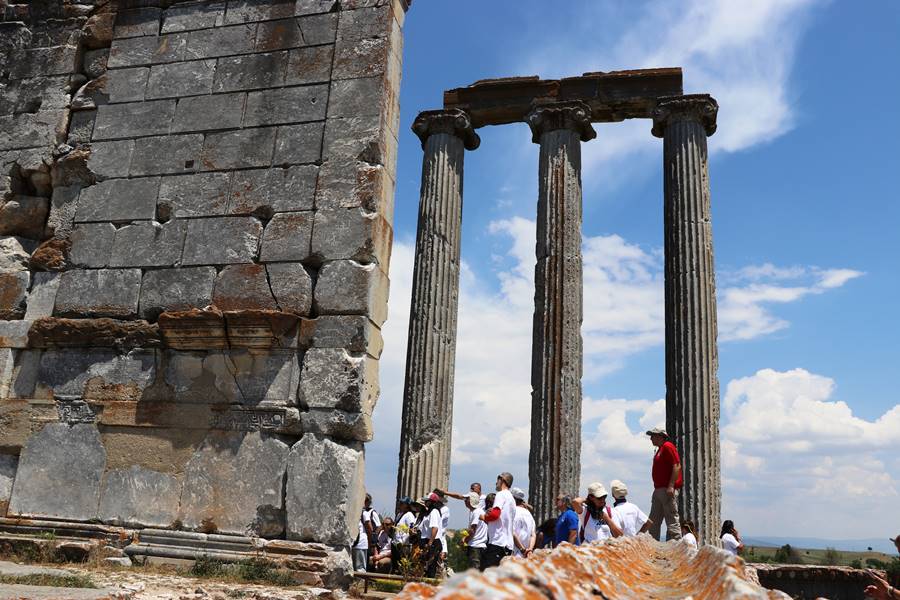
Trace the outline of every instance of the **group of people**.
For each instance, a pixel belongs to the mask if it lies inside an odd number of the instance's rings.
[[[470,568],[484,569],[498,564],[507,556],[527,556],[537,548],[553,547],[563,543],[579,544],[648,532],[659,541],[663,522],[668,540],[684,539],[690,546],[697,547],[697,532],[692,520],[679,520],[677,500],[683,482],[680,455],[664,429],[655,428],[645,432],[656,449],[651,470],[654,487],[649,516],[627,499],[628,489],[624,481],[611,481],[612,502],[603,483],[597,482],[590,484],[584,497],[561,494],[555,499],[559,515],[537,526],[523,490],[513,486],[514,479],[512,473],[504,472],[497,476],[494,492],[484,495],[480,483],[471,484],[469,492],[463,494],[437,489],[417,501],[407,497],[399,499],[395,520],[389,517],[382,519],[372,508],[371,496],[367,495],[359,524],[359,535],[353,547],[354,569],[392,572],[403,557],[411,556],[411,549],[416,546],[425,566],[425,576],[432,577],[442,573],[448,553],[447,532],[450,516],[449,499],[462,500],[468,510],[467,528],[463,533]],[[725,550],[737,554],[744,548],[732,521],[724,521],[721,537]]]

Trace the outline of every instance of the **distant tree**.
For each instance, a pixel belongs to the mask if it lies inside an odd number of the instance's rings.
[[[831,547],[827,547],[825,550],[822,561],[822,564],[831,566],[840,564],[842,556],[835,548]]]
[[[785,544],[776,551],[774,557],[774,562],[782,564],[802,564],[802,559],[798,551],[789,544]]]
[[[852,568],[857,569],[862,569],[862,563],[859,559],[855,559],[850,562],[849,566]]]
[[[888,565],[884,562],[878,559],[869,557],[871,558],[866,558],[865,562],[868,567],[878,569],[886,569]]]
[[[870,545],[868,548],[867,546],[867,550],[870,552],[874,550],[873,549]]]

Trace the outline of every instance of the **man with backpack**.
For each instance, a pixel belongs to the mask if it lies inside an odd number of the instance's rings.
[[[368,566],[370,555],[373,555],[377,549],[377,533],[382,524],[379,515],[372,507],[372,499],[371,495],[367,493],[365,497],[364,505],[360,519],[358,536],[353,548],[353,566],[355,571],[366,571]]]

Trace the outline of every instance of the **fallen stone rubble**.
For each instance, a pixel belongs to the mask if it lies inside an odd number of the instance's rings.
[[[565,544],[553,551],[539,551],[527,558],[508,559],[499,567],[480,573],[470,571],[457,575],[438,588],[429,585],[414,583],[407,585],[397,599],[408,600],[425,598],[463,600],[481,598],[519,600],[552,598],[569,600],[605,598],[609,600],[686,598],[716,600],[789,599],[784,593],[763,588],[745,572],[744,561],[710,545],[696,552],[684,543],[658,543],[647,534],[635,537],[621,538],[602,543],[580,546]]]

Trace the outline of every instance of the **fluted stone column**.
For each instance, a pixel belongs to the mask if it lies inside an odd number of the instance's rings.
[[[417,498],[436,487],[447,488],[449,480],[454,372],[457,325],[464,152],[478,147],[480,141],[467,114],[459,109],[422,112],[411,127],[421,140],[424,152],[407,354],[398,476],[398,498],[406,495]]]
[[[582,389],[581,384],[583,355],[581,338],[583,283],[581,244],[582,231],[581,143],[597,136],[590,123],[590,109],[582,102],[538,106],[526,118],[533,132],[533,142],[540,144],[535,285],[535,310],[533,326],[531,443],[529,461],[529,501],[535,508],[535,518],[539,523],[555,514],[554,499],[560,493],[576,495],[579,489],[580,471]]]
[[[715,281],[712,240],[707,145],[707,137],[715,132],[718,106],[715,100],[706,94],[662,98],[654,112],[653,135],[664,138],[664,195],[666,410],[667,430],[681,453],[684,485],[678,502],[681,517],[693,519],[699,528],[703,543],[716,543],[721,524],[721,491],[719,429],[719,401]]]

